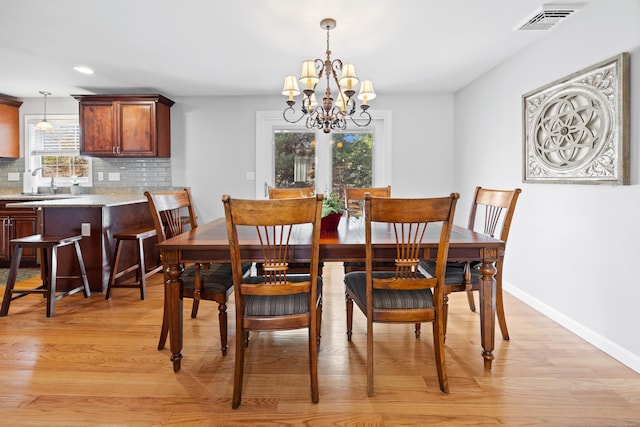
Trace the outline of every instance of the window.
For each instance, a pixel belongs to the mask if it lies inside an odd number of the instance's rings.
[[[274,175],[273,186],[279,188],[315,187],[315,133],[311,132],[299,131],[274,130]]]
[[[361,132],[341,133],[337,133],[333,135],[332,144],[332,175],[333,191],[337,192],[340,196],[345,196],[343,194],[345,186],[356,187],[373,187],[373,168],[374,136],[372,132],[368,131]]]
[[[40,170],[36,176],[38,186],[47,187],[50,183],[50,174],[47,169],[53,170],[56,184],[60,187],[69,186],[76,181],[85,186],[92,186],[91,157],[80,156],[80,146],[79,137],[80,133],[78,115],[49,115],[47,119],[54,127],[51,132],[36,131],[35,126],[42,118],[37,115],[25,115],[25,166],[26,172],[34,171],[38,168],[45,168],[45,170]]]
[[[328,176],[322,179],[323,174],[318,171],[322,182],[331,182],[331,186],[324,190],[336,192],[342,198],[345,186],[362,187],[371,187],[373,176],[373,135],[372,131],[340,132],[334,131],[328,139],[318,135],[322,142],[316,150],[316,132],[275,129],[274,134],[274,186],[279,188],[306,187],[316,187],[316,162],[321,163],[318,159],[323,158],[330,159],[330,169],[323,168]]]
[[[281,113],[273,112],[258,112],[256,118],[256,197],[268,197],[266,189],[270,185],[278,187],[315,187],[316,191],[324,193],[334,191],[342,195],[345,185],[363,187],[391,185],[391,116],[387,111],[372,112],[373,120],[368,128],[348,127],[346,131],[334,131],[327,135],[320,131],[309,130],[301,126],[293,126],[282,119]]]

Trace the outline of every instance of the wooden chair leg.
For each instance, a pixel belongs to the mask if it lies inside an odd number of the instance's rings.
[[[321,333],[322,311],[322,301],[321,299],[316,310],[316,345],[319,349],[321,338]]]
[[[236,409],[240,406],[241,400],[243,381],[244,361],[245,345],[245,338],[248,339],[248,333],[239,327],[238,326],[237,337],[245,337],[241,340],[236,338],[235,366],[234,371],[234,383],[232,403],[232,408]]]
[[[449,294],[445,293],[444,297],[443,312],[443,333],[446,341],[446,338],[448,324],[448,314],[449,308],[448,304],[449,298]]]
[[[415,334],[415,338],[418,339],[420,337],[421,333],[421,323],[415,323],[414,334]]]
[[[476,308],[473,291],[471,290],[466,290],[466,291],[468,302],[469,307],[472,312],[476,312]]]
[[[165,289],[165,295],[164,300],[165,302],[163,306],[163,315],[160,338],[159,336],[158,350],[164,349],[168,335],[169,326],[168,317],[168,311],[166,305],[167,298],[166,293],[166,287]]]
[[[227,308],[226,304],[219,304],[218,308],[219,312],[218,314],[219,320],[219,324],[221,344],[221,351],[223,356],[226,356],[228,348],[227,322]]]
[[[374,364],[373,351],[373,323],[371,319],[367,315],[367,394],[370,398],[374,396],[374,369],[373,362]]]
[[[194,294],[191,314],[191,318],[196,318],[199,306],[199,302],[200,302],[199,298],[196,298]]]
[[[137,239],[138,247],[138,262],[139,268],[136,273],[137,282],[140,284],[140,296],[141,300],[145,300],[146,288],[146,274],[147,272],[145,263],[144,246],[144,239],[140,238],[141,239]]]
[[[447,375],[445,362],[444,345],[444,340],[443,319],[435,319],[433,322],[433,334],[436,365],[440,388],[445,393],[449,392]]]
[[[196,264],[195,267],[196,270],[193,297],[193,303],[192,307],[191,318],[196,318],[199,306],[200,299],[201,299],[200,295],[202,288],[202,284],[200,276],[200,271],[202,267],[200,264]]]
[[[309,326],[309,349],[310,383],[311,399],[314,404],[319,402],[318,373],[318,369],[317,365],[318,359],[318,345],[319,339],[317,335],[317,323],[315,328]]]
[[[353,301],[347,292],[346,297],[346,315],[347,331],[347,335],[348,341],[351,341],[352,335],[353,312]]]
[[[510,340],[509,333],[507,327],[505,315],[503,302],[502,279],[502,265],[499,265],[499,269],[496,275],[496,312],[498,320],[503,337],[504,340]]]
[[[476,312],[476,308],[472,290],[471,281],[471,263],[466,261],[464,268],[463,274],[464,278],[463,284],[465,285],[468,302],[469,307],[472,312]]]

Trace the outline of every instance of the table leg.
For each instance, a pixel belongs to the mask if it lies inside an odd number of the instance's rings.
[[[485,369],[491,369],[492,363],[494,357],[493,353],[494,345],[495,328],[496,288],[495,276],[496,270],[493,262],[483,261],[481,268],[482,278],[479,291],[480,315],[481,338],[483,350],[482,355],[484,359],[484,365]]]
[[[178,264],[170,264],[165,270],[165,309],[167,312],[167,318],[169,326],[169,331],[170,349],[172,354],[170,359],[173,363],[174,372],[178,372],[181,366],[183,339],[182,335],[183,329],[183,307],[182,290],[183,284],[180,277],[184,269]]]

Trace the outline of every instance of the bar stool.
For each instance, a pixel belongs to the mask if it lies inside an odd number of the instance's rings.
[[[145,262],[144,241],[157,235],[155,228],[146,228],[133,231],[117,233],[113,236],[116,241],[114,258],[111,267],[110,277],[105,299],[110,299],[112,288],[139,288],[141,301],[145,299],[146,278],[162,270],[162,264],[158,264],[149,271],[146,270]],[[137,241],[137,263],[121,271],[117,271],[121,260],[122,241]],[[136,270],[136,283],[117,283],[117,279],[130,273]]]
[[[7,316],[11,301],[33,293],[43,294],[47,301],[47,317],[54,317],[54,302],[83,290],[85,299],[90,296],[90,291],[79,242],[83,237],[79,235],[67,237],[55,236],[33,235],[10,240],[14,251],[1,308],[0,309],[0,316]],[[44,275],[41,287],[30,289],[14,289],[22,254],[24,248],[34,248],[39,251]],[[58,249],[68,245],[74,245],[76,256],[80,270],[81,276],[58,276]],[[81,279],[82,284],[72,289],[56,295],[57,279]]]

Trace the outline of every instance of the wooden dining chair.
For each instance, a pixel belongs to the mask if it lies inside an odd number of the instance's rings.
[[[352,187],[345,187],[345,205],[347,209],[347,215],[352,216],[361,217],[364,213],[364,206],[365,194],[368,193],[375,197],[391,197],[391,185],[383,187],[362,187],[358,188]],[[364,271],[365,267],[365,262],[351,262],[343,262],[344,273],[346,274],[352,271]],[[395,269],[395,264],[392,262],[374,262],[373,269],[380,271],[387,271]]]
[[[233,199],[225,194],[223,199],[233,271],[233,277],[236,284],[234,293],[236,312],[236,343],[234,381],[232,407],[237,408],[241,403],[243,381],[245,348],[249,344],[249,331],[276,331],[306,328],[308,332],[308,341],[311,399],[316,404],[319,400],[317,361],[322,311],[322,279],[318,274],[321,209],[323,194],[312,198],[267,200],[247,200]],[[303,252],[290,250],[289,243],[293,235],[296,239],[296,244],[308,243],[310,250],[302,260],[310,263],[306,275],[288,275],[288,264]],[[263,275],[243,277],[241,263],[252,260],[242,258],[250,253],[258,255],[263,265]],[[250,244],[251,248],[240,250],[241,244]],[[270,364],[268,370],[278,369]]]
[[[281,199],[302,198],[315,197],[315,187],[285,188],[280,188],[268,187],[269,199]],[[299,273],[303,274],[307,272],[309,267],[308,263],[295,263],[291,262],[288,271],[291,274]],[[318,265],[318,275],[322,276],[324,264],[321,261]],[[256,266],[259,275],[261,274],[260,267],[261,269],[261,264],[257,262]]]
[[[444,348],[444,277],[451,231],[458,194],[452,193],[449,197],[410,199],[365,196],[366,270],[347,273],[344,278],[346,295],[347,327],[347,337],[351,342],[354,301],[365,316],[367,323],[367,394],[372,397],[374,393],[374,339],[373,324],[377,322],[386,323],[409,323],[432,322],[435,357],[440,389],[447,394],[448,386]],[[425,253],[423,239],[428,229],[438,227],[433,223],[441,223],[437,253],[435,274],[430,279],[419,273],[418,265]],[[391,251],[374,253],[372,247],[375,226],[377,232],[387,232],[395,242],[390,244]],[[384,257],[395,262],[395,271],[387,272],[373,271],[373,255],[377,258]]]
[[[196,318],[200,300],[210,300],[218,303],[218,313],[222,354],[227,355],[227,301],[233,290],[233,278],[230,263],[206,263],[185,266],[181,278],[183,282],[183,297],[193,299],[191,317]],[[159,243],[190,229],[194,229],[198,226],[190,191],[187,187],[178,191],[156,192],[145,192],[157,235]],[[158,349],[164,348],[168,333],[167,309],[165,306]],[[250,267],[245,266],[245,271]]]
[[[357,214],[357,216],[362,216],[364,209],[364,198],[365,193],[368,193],[375,197],[391,197],[391,185],[383,187],[345,187],[345,205],[347,209],[347,214],[352,215]]]
[[[295,198],[312,197],[315,195],[315,187],[285,188],[279,188],[268,186],[269,199]]]
[[[468,228],[472,230],[480,231],[487,235],[498,238],[506,243],[509,235],[510,228],[516,205],[521,189],[505,190],[486,189],[478,186],[475,190],[474,197],[470,210]],[[472,312],[476,310],[473,291],[479,290],[482,275],[479,269],[481,263],[461,260],[454,260],[447,263],[445,279],[445,311],[448,311],[448,293],[464,291],[467,293],[468,303]],[[502,283],[504,257],[500,257],[496,264],[496,313],[504,340],[510,340],[506,322],[503,300]],[[435,271],[435,264],[431,262],[423,262],[420,267],[430,274]]]

